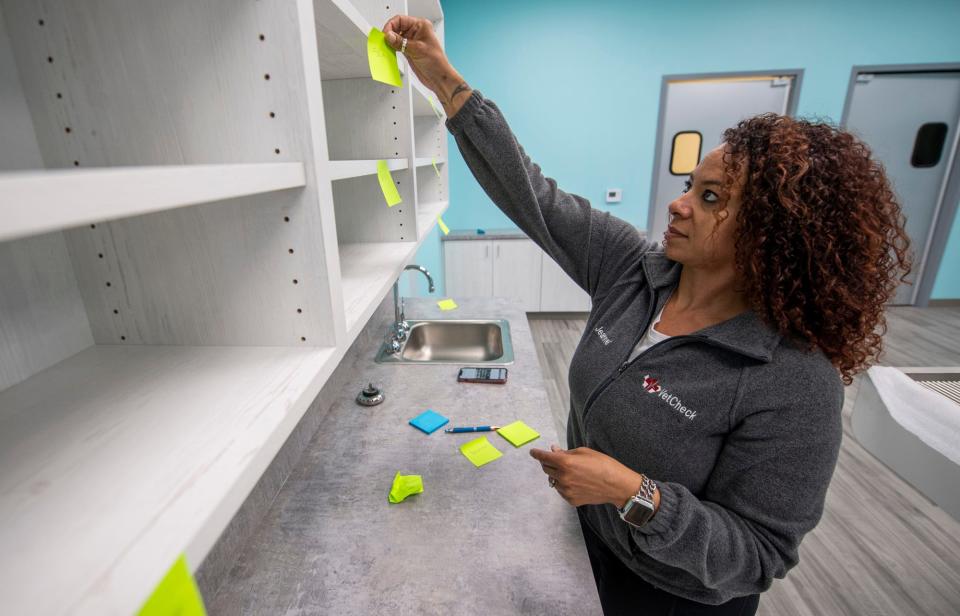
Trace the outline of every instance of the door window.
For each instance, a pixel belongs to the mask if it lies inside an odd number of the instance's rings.
[[[670,167],[670,173],[673,175],[689,175],[696,167],[699,162],[702,143],[702,135],[696,131],[680,131],[673,136]]]
[[[911,161],[912,166],[920,168],[936,166],[940,160],[948,129],[947,124],[940,122],[924,123],[919,129],[916,136]]]

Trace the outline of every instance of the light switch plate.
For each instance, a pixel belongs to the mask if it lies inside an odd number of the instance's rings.
[[[606,192],[606,203],[620,203],[622,200],[622,190],[618,188],[609,188]]]

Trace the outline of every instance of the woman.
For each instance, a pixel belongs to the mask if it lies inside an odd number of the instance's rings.
[[[798,543],[819,521],[840,445],[843,385],[880,353],[884,307],[909,268],[902,214],[883,171],[861,142],[831,127],[770,114],[746,120],[724,133],[724,144],[707,154],[691,175],[682,194],[668,206],[672,218],[662,248],[643,240],[630,224],[590,207],[586,199],[563,192],[525,155],[496,106],[471,89],[446,59],[428,21],[399,15],[383,28],[389,44],[406,55],[415,73],[441,100],[462,155],[491,199],[592,296],[592,311],[569,372],[571,399],[567,449],[531,450],[559,495],[577,507],[604,614],[755,614],[760,594],[798,562]]]

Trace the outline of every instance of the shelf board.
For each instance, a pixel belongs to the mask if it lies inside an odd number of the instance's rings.
[[[301,162],[282,163],[133,167],[27,171],[0,173],[0,241],[8,240],[87,224],[215,201],[304,186],[305,182],[304,166]]]
[[[0,545],[4,546],[0,575],[5,582],[4,608],[11,613],[135,613],[179,553],[185,551],[191,567],[198,566],[317,394],[343,354],[329,348],[291,347],[93,346],[0,393]]]
[[[366,47],[371,25],[348,0],[316,0],[314,4],[315,23],[321,75],[322,80],[334,79],[370,78],[369,66]],[[400,72],[404,74],[403,62],[399,62]]]
[[[417,213],[417,218],[418,240],[422,241],[431,230],[436,223],[437,217],[443,214],[448,207],[450,201],[440,201],[428,203],[418,204]]]
[[[340,161],[329,161],[329,167],[331,180],[338,180],[377,174],[377,166],[378,160],[344,160]],[[392,171],[404,170],[408,168],[408,159],[403,158],[401,159],[386,159],[389,169]]]
[[[432,166],[434,159],[436,162],[437,166],[441,166],[446,162],[443,158],[437,157],[419,157],[415,159],[415,166],[417,167]]]
[[[342,288],[347,325],[348,339],[352,339],[368,320],[378,306],[381,299],[401,274],[403,268],[412,258],[419,246],[419,242],[366,242],[362,243],[341,244],[339,248]]]

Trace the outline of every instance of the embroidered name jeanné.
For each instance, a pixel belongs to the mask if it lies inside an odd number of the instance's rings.
[[[598,327],[593,330],[597,333],[601,341],[605,346],[611,344],[612,341],[610,339],[604,331],[602,327]]]
[[[697,412],[683,405],[679,397],[673,394],[661,386],[658,379],[645,374],[643,384],[644,390],[651,394],[655,394],[662,400],[666,402],[669,406],[682,415],[692,421],[695,417]]]

